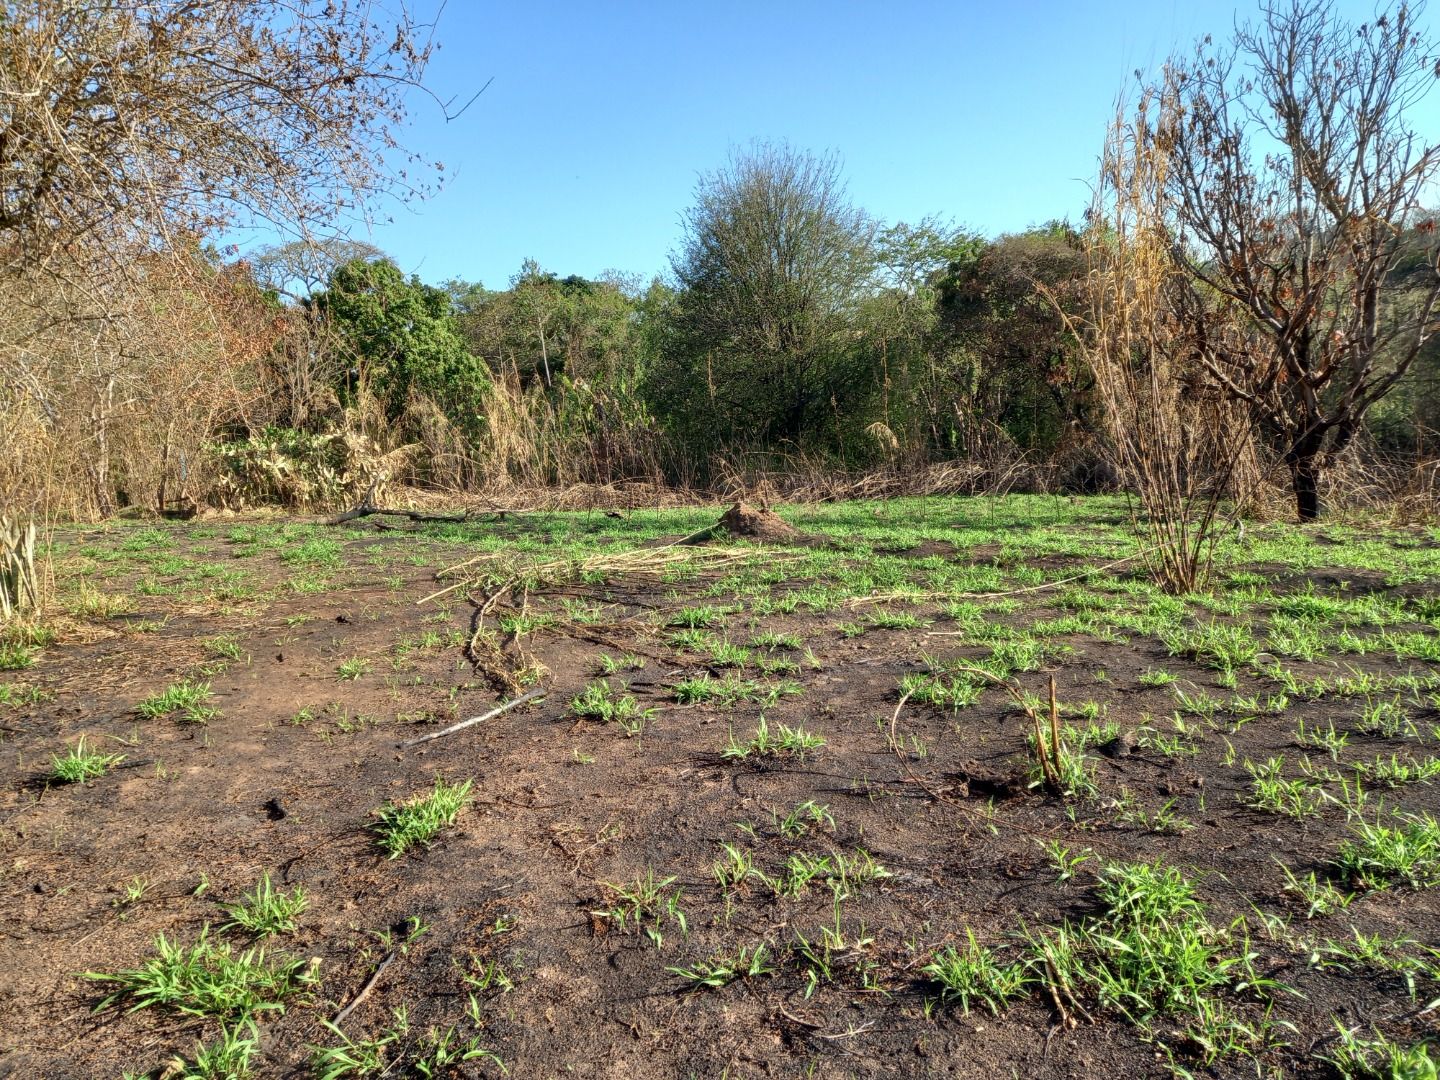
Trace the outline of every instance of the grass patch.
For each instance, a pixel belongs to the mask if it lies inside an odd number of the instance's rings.
[[[274,888],[270,875],[266,873],[251,894],[240,903],[225,907],[231,921],[222,926],[222,930],[240,929],[258,937],[292,933],[298,928],[298,917],[309,907],[309,901],[302,886],[298,885],[288,893]]]
[[[390,859],[396,858],[417,844],[428,846],[443,829],[453,825],[461,810],[472,801],[472,779],[453,785],[438,777],[431,792],[402,802],[393,802],[375,812],[376,820],[372,827],[377,836],[377,843]]]
[[[712,704],[724,707],[730,707],[743,702],[751,702],[766,706],[772,705],[782,697],[801,694],[804,689],[797,683],[787,679],[769,683],[743,679],[732,673],[718,679],[706,673],[701,676],[683,680],[675,685],[673,690],[676,701],[681,704]]]
[[[801,757],[825,745],[823,737],[806,731],[801,727],[792,728],[784,724],[779,724],[772,730],[766,719],[762,714],[755,730],[746,742],[737,741],[732,729],[727,745],[722,751],[722,757],[728,760],[748,760],[754,758]]]
[[[655,709],[642,709],[633,695],[616,693],[606,679],[588,685],[582,693],[571,700],[569,708],[570,714],[578,718],[596,719],[604,722],[617,724],[628,737],[638,735],[655,714]]]
[[[64,755],[52,756],[48,780],[60,784],[81,783],[104,775],[124,760],[124,754],[104,754],[87,750],[85,737],[81,736],[74,747]]]
[[[982,1006],[996,1016],[1012,1001],[1028,994],[1031,980],[1028,967],[1023,961],[1001,963],[995,950],[980,946],[971,930],[967,929],[967,942],[963,949],[948,947],[934,955],[930,962],[921,968],[921,973],[937,987],[941,1004],[958,1004],[967,1015],[973,1004]]]
[[[203,724],[217,715],[217,710],[207,704],[212,696],[209,682],[182,680],[169,686],[163,691],[140,702],[135,709],[140,715],[148,719],[160,719],[175,715],[185,722]]]
[[[313,965],[304,960],[268,956],[263,946],[237,953],[229,943],[212,940],[207,926],[196,943],[185,947],[160,935],[155,942],[155,955],[141,967],[112,974],[85,972],[84,977],[98,982],[114,984],[114,990],[96,1006],[97,1011],[113,1005],[125,1005],[129,1011],[158,1007],[182,1014],[224,1020],[243,1020],[262,1012],[284,1010],[286,1003],[318,982]]]
[[[1338,876],[1361,888],[1383,889],[1399,883],[1418,889],[1440,884],[1440,822],[1426,814],[1406,817],[1396,826],[1359,822],[1353,828],[1356,837],[1345,842],[1332,862]]]
[[[338,681],[356,681],[368,672],[371,667],[371,661],[363,658],[349,658],[340,662],[335,668]]]

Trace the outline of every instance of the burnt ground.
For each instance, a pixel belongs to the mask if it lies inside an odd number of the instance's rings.
[[[264,875],[309,897],[297,931],[267,940],[269,953],[313,962],[313,985],[257,1018],[253,1076],[315,1076],[314,1049],[341,1043],[326,1025],[388,963],[340,1027],[356,1043],[397,1031],[368,1075],[413,1075],[446,1031],[494,1054],[511,1077],[998,1076],[1334,1075],[1338,1026],[1408,1047],[1434,1034],[1440,901],[1426,880],[1344,877],[1333,860],[1359,826],[1440,813],[1431,781],[1380,783],[1376,758],[1428,769],[1440,740],[1440,555],[1434,530],[1256,527],[1221,548],[1213,592],[1162,597],[1134,561],[1095,571],[1139,548],[1120,503],[1012,498],[780,508],[825,547],[713,543],[692,554],[654,545],[714,520],[715,510],[553,515],[389,531],[261,520],[63,530],[57,538],[57,637],[0,671],[0,1077],[155,1076],[221,1031],[215,1018],[100,1001],[116,986],[83,977],[141,967],[161,937],[187,945],[208,932],[242,952],[250,938],[220,925]],[[1212,943],[1271,986],[1257,993],[1239,973],[1217,992],[1238,1044],[1208,1053],[1193,1013],[1126,1011],[1091,987],[1058,996],[1031,942],[1096,917],[1105,867],[1160,861],[1193,881]],[[986,663],[1041,700],[1053,675],[1063,716],[1094,786],[1065,796],[1036,785],[1025,712],[994,684],[959,709],[927,692],[965,677],[958,663]],[[947,945],[965,949],[969,934],[1004,962],[1031,963],[1032,984],[994,1014],[975,1001],[968,1013],[923,970]],[[472,801],[432,843],[386,859],[372,827],[377,807],[426,792],[436,777],[473,782]],[[748,739],[761,717],[825,740],[808,754],[734,760],[723,751]],[[125,760],[88,784],[48,782],[50,760],[79,739]],[[601,678],[643,713],[639,732],[574,711],[571,702]],[[767,970],[711,988],[674,972],[764,946]],[[493,707],[525,684],[545,687],[544,700],[408,750],[398,744]],[[136,710],[182,679],[210,685],[202,722]],[[885,874],[826,872],[782,890],[785,866],[868,853]],[[1258,807],[1254,770],[1277,757],[1300,816]],[[648,877],[683,915],[621,918],[623,891]],[[1335,888],[1349,906],[1313,918],[1285,872]],[[759,872],[726,890],[712,869],[729,844]],[[689,700],[687,679],[748,688],[751,701]],[[476,1056],[432,1075],[498,1076],[497,1061]],[[1304,736],[1329,729],[1346,737],[1333,753]],[[1087,857],[1060,881],[1056,850]],[[598,673],[630,653],[645,666]],[[437,569],[482,560],[437,582]]]

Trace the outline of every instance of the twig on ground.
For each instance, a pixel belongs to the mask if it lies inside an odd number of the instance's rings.
[[[433,732],[399,744],[399,749],[406,749],[453,734],[474,725],[501,715],[522,704],[545,696],[546,692],[543,687],[535,687],[524,694],[507,702],[483,714],[457,723],[437,732]]]
[[[383,972],[397,956],[397,951],[392,949],[379,963],[355,997],[333,1017],[330,1023],[337,1026],[345,1020],[366,998],[378,982]]]

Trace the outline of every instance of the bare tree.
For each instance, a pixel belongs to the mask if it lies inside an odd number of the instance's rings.
[[[1419,29],[1422,6],[1399,5],[1358,27],[1337,16],[1332,0],[1283,0],[1265,8],[1258,24],[1240,27],[1230,45],[1217,47],[1207,38],[1190,58],[1171,61],[1142,139],[1163,155],[1171,252],[1197,286],[1176,311],[1193,323],[1197,355],[1209,376],[1233,397],[1253,408],[1289,472],[1301,521],[1319,516],[1321,475],[1351,443],[1368,411],[1404,375],[1435,328],[1440,278],[1434,271],[1439,246],[1432,223],[1421,222],[1431,272],[1422,288],[1395,271],[1407,253],[1406,233],[1440,168],[1440,147],[1423,139],[1408,117],[1440,73],[1433,44]],[[1210,333],[1211,324],[1229,325],[1239,314],[1247,333]]]
[[[296,302],[303,302],[326,287],[331,276],[338,267],[357,260],[372,261],[388,258],[382,249],[370,243],[341,236],[331,237],[318,237],[262,247],[247,258],[255,278],[262,286]]]
[[[402,8],[393,17],[363,0],[30,0],[4,3],[0,16],[0,264],[17,267],[132,250],[137,246],[174,247],[177,239],[260,220],[301,233],[361,213],[374,195],[422,193],[437,174],[400,149],[396,133],[407,117],[406,94],[418,87],[432,48],[430,29]]]

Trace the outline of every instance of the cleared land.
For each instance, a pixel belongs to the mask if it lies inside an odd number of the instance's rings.
[[[813,543],[664,545],[715,521],[716,509],[541,515],[384,531],[265,520],[63,531],[58,552],[59,636],[0,654],[0,727],[8,776],[0,812],[0,1074],[51,1077],[157,1075],[179,1054],[192,1076],[231,1076],[238,1061],[262,1076],[509,1076],[1119,1076],[1388,1075],[1385,1053],[1422,1068],[1440,989],[1440,794],[1440,531],[1359,525],[1253,527],[1224,543],[1214,592],[1175,598],[1154,591],[1134,561],[1100,570],[1141,548],[1118,500],[921,499],[780,509]],[[540,685],[547,696],[445,738],[399,747]],[[1057,685],[1059,730],[1048,728],[1050,675]]]

